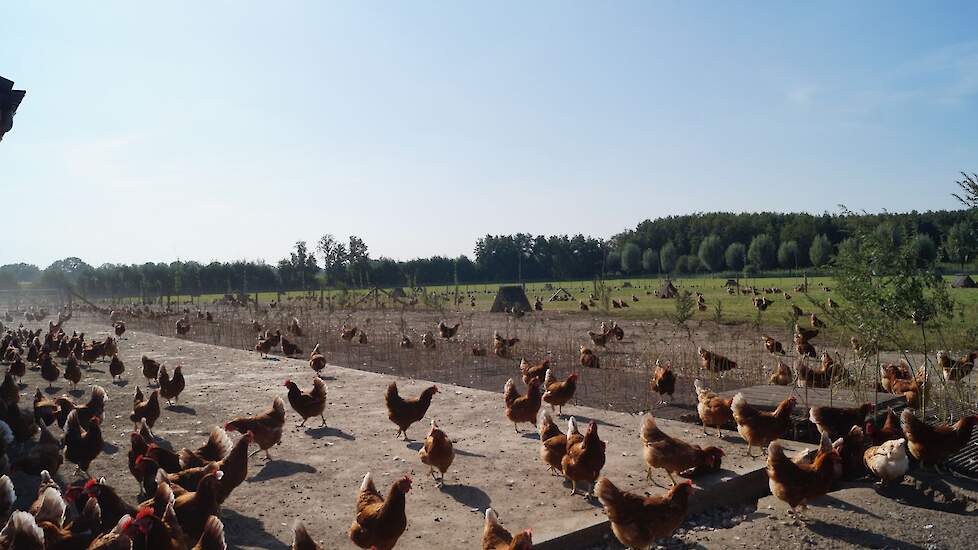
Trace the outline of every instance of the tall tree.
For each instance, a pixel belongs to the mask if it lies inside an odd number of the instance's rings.
[[[671,240],[664,245],[660,251],[660,269],[666,273],[670,273],[675,269],[679,255],[678,251]]]
[[[949,261],[959,264],[960,268],[963,270],[966,263],[973,259],[975,253],[978,248],[978,237],[970,223],[966,222],[961,222],[951,227],[946,235],[943,248],[948,257]]]
[[[782,242],[778,249],[778,263],[782,268],[791,269],[795,269],[799,267],[799,259],[800,255],[798,242],[790,241]]]
[[[724,250],[722,242],[719,236],[712,234],[705,238],[699,245],[698,256],[701,263],[710,271],[719,271],[722,269],[724,260]]]
[[[341,276],[347,261],[347,253],[345,245],[337,241],[335,237],[331,234],[327,233],[320,238],[317,244],[317,250],[322,258],[323,266],[328,282],[334,282]]]
[[[746,249],[745,245],[739,242],[734,242],[728,246],[724,254],[726,266],[730,269],[738,272],[744,268],[746,261]]]
[[[621,267],[624,272],[630,274],[636,274],[640,272],[642,268],[642,252],[638,245],[632,242],[628,242],[623,246],[621,254]]]
[[[772,237],[766,234],[760,234],[753,238],[747,252],[748,263],[757,269],[768,269],[776,265],[777,253],[777,247]]]
[[[824,266],[831,260],[833,251],[832,243],[826,235],[820,233],[813,241],[809,251],[809,257],[813,266],[818,267]]]
[[[659,254],[656,250],[650,249],[645,249],[642,255],[642,268],[645,273],[651,274],[659,272]]]

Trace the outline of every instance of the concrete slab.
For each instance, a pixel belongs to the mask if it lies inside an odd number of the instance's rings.
[[[229,546],[240,548],[287,548],[291,541],[291,524],[299,518],[326,548],[352,547],[345,534],[353,517],[356,491],[365,472],[372,471],[379,489],[385,492],[394,479],[409,473],[416,481],[407,501],[409,525],[397,548],[470,548],[479,545],[485,508],[493,506],[505,527],[517,531],[531,526],[539,548],[568,548],[585,544],[609,533],[600,504],[569,495],[569,484],[549,474],[539,458],[537,435],[526,430],[517,435],[504,416],[502,394],[442,384],[429,412],[454,442],[457,455],[444,489],[437,489],[416,455],[428,426],[427,418],[410,430],[413,442],[396,440],[384,406],[384,393],[389,381],[397,381],[403,395],[415,395],[431,383],[331,366],[324,371],[330,402],[325,415],[330,426],[296,428],[297,416],[290,410],[282,445],[274,449],[272,463],[257,456],[251,459],[249,480],[233,493],[222,512]],[[308,388],[313,374],[304,360],[262,360],[255,353],[130,331],[120,343],[120,356],[127,366],[128,385],[111,385],[105,363],[85,372],[84,385],[101,384],[110,393],[104,428],[108,450],[93,463],[92,474],[105,477],[128,501],[136,501],[137,486],[126,468],[131,397],[136,384],[146,385],[139,368],[142,353],[184,367],[188,385],[180,406],[165,410],[155,432],[178,448],[199,446],[211,427],[237,415],[261,412],[275,397],[287,395],[281,383],[288,377]],[[725,441],[703,434],[698,426],[664,420],[658,424],[666,432],[702,445],[717,445],[725,449],[724,470],[697,480],[693,511],[762,494],[767,488],[763,459],[745,457],[745,447],[736,432],[725,432]],[[638,416],[570,405],[564,410],[582,421],[597,420],[601,437],[607,444],[607,464],[603,473],[627,490],[663,492],[646,484]],[[45,387],[36,371],[27,373],[21,403],[29,407],[35,386]],[[15,479],[21,504],[30,503],[36,482],[19,475]],[[109,326],[74,323],[67,330],[83,330],[90,336],[108,333]],[[656,472],[655,480],[665,488],[669,483],[664,472]],[[64,466],[61,474],[72,480],[73,465]]]

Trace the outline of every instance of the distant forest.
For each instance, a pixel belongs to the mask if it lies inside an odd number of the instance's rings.
[[[57,261],[45,268],[23,263],[0,266],[0,290],[29,285],[39,288],[55,288],[71,284],[84,294],[95,296],[175,295],[313,289],[328,287],[412,286],[525,281],[589,280],[598,277],[752,273],[757,274],[779,270],[817,270],[827,265],[857,225],[868,224],[898,240],[911,239],[922,261],[938,260],[955,270],[966,270],[978,250],[978,216],[975,209],[967,210],[872,214],[734,213],[707,213],[677,216],[642,221],[635,229],[604,239],[582,236],[487,235],[477,240],[472,257],[465,255],[454,258],[436,256],[405,261],[371,257],[366,243],[355,235],[344,241],[327,234],[312,245],[300,240],[277,264],[245,261],[200,263],[191,261],[134,265],[105,264],[95,267],[74,256]]]

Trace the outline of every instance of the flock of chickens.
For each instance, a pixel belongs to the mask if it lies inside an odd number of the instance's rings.
[[[225,547],[219,508],[246,479],[249,457],[261,451],[271,460],[270,450],[281,441],[287,412],[280,396],[261,414],[230,419],[223,427],[215,427],[200,448],[171,450],[152,431],[162,412],[162,401],[176,404],[186,385],[180,365],[170,373],[165,365],[143,355],[141,369],[150,395],[137,386],[133,398],[128,466],[145,499],[136,505],[126,502],[104,479],[90,476],[90,464],[104,449],[101,428],[107,391],[96,384],[87,402],[75,402],[67,395],[49,399],[37,388],[30,411],[19,408],[21,380],[32,369],[50,384],[63,377],[74,387],[94,361],[107,361],[112,380],[122,377],[127,369],[118,356],[117,340],[126,332],[125,322],[113,316],[114,337],[87,341],[84,334],[66,334],[59,323],[48,323],[48,330],[5,330],[0,345],[8,369],[0,388],[0,471],[18,470],[41,479],[36,500],[27,511],[14,511],[15,488],[9,476],[0,476],[0,519],[7,520],[0,534],[0,549],[84,549],[89,548],[220,549]],[[735,424],[750,456],[755,446],[766,452],[771,492],[795,510],[831,490],[835,481],[874,475],[884,484],[902,479],[911,464],[908,454],[922,465],[937,468],[967,443],[978,417],[961,418],[954,426],[926,424],[906,408],[899,419],[891,409],[880,427],[867,418],[873,408],[869,403],[855,408],[812,407],[807,416],[823,436],[819,450],[788,458],[779,441],[791,427],[796,398],[790,395],[771,413],[751,406],[741,393],[728,400],[712,392],[696,379],[697,411],[705,430]],[[520,361],[521,391],[513,377],[504,386],[505,417],[519,433],[519,424],[533,424],[540,437],[539,457],[544,467],[569,481],[573,495],[583,483],[587,499],[596,496],[605,509],[615,536],[626,546],[645,549],[672,533],[685,519],[693,482],[677,483],[675,475],[693,476],[720,469],[725,452],[716,446],[701,447],[661,431],[651,415],[644,416],[639,434],[649,481],[654,469],[663,469],[674,483],[663,495],[645,496],[621,490],[603,474],[607,449],[593,420],[582,431],[573,415],[567,419],[565,433],[554,418],[575,396],[578,373],[558,380],[548,360],[535,363]],[[347,535],[359,548],[392,549],[407,528],[407,496],[413,482],[408,475],[395,481],[382,495],[367,472],[358,491],[355,516]],[[406,440],[408,428],[424,419],[439,389],[432,385],[416,397],[401,397],[396,383],[391,383],[384,396],[389,419]],[[440,486],[455,457],[451,439],[433,419],[418,456]],[[325,426],[326,388],[318,375],[307,392],[290,380],[285,381],[288,402],[304,423],[318,417]],[[532,530],[512,534],[501,526],[492,508],[486,510],[482,542],[484,550],[532,548]],[[287,356],[303,353],[280,332],[260,331],[254,350],[263,355],[279,347]],[[651,384],[652,390],[671,398],[677,382],[670,363],[656,362]],[[735,361],[699,348],[703,370],[720,374],[737,366]],[[954,362],[945,354],[940,357],[946,376],[967,376],[978,352]],[[625,337],[623,329],[613,322],[588,335],[598,348]],[[823,361],[823,368],[810,375],[800,371],[791,376],[800,385],[818,385],[839,375]],[[85,480],[61,488],[53,478],[65,461],[74,464]],[[320,549],[299,522],[294,526],[294,550]],[[493,354],[509,358],[519,340],[494,334]],[[906,383],[900,368],[889,365],[883,382],[898,390]],[[818,331],[796,326],[795,344],[801,352]],[[317,344],[308,357],[310,368],[319,375],[327,363]],[[599,368],[598,356],[581,345],[581,366]],[[437,327],[439,338],[454,339],[462,323],[451,326],[441,323]],[[783,353],[783,345],[765,336],[764,346],[773,354]],[[342,327],[343,339],[366,338],[354,327]],[[295,318],[285,332],[301,336],[302,328]],[[51,431],[55,423],[63,432],[59,439]],[[242,434],[234,443],[228,434]]]

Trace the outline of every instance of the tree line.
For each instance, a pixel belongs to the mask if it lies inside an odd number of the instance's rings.
[[[873,214],[741,213],[704,213],[645,220],[634,229],[603,239],[580,235],[487,235],[477,240],[471,258],[467,255],[452,257],[435,256],[404,261],[371,256],[367,243],[355,235],[343,240],[327,233],[312,245],[298,240],[291,251],[274,265],[259,261],[210,262],[178,261],[167,263],[105,264],[95,267],[74,256],[57,261],[43,269],[23,263],[0,266],[0,289],[12,289],[28,283],[40,288],[56,288],[71,284],[85,294],[100,296],[180,295],[351,287],[380,287],[532,281],[589,280],[597,277],[731,273],[820,268],[828,264],[857,228],[868,226],[897,243],[910,243],[922,263],[937,260],[965,268],[978,252],[978,208],[968,210]]]

